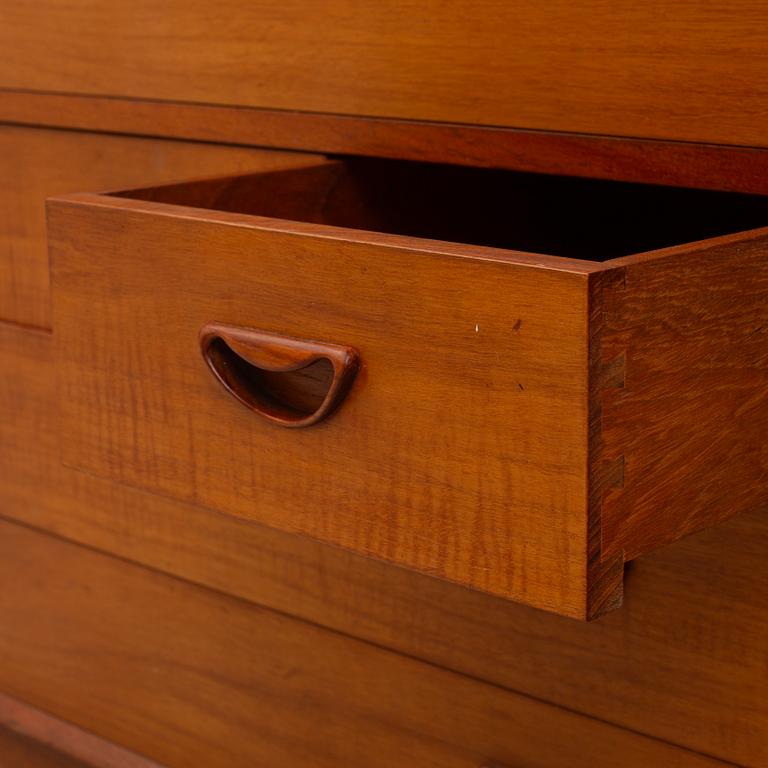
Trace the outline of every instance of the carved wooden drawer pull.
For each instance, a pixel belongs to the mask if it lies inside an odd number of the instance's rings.
[[[343,401],[353,381],[359,365],[359,354],[351,347],[284,336],[265,331],[210,322],[200,332],[201,350],[206,363],[223,387],[242,403],[271,422],[286,427],[304,427],[316,424],[331,414]]]

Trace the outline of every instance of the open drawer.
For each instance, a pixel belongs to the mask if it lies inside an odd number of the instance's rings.
[[[314,166],[107,194],[74,194],[48,202],[64,461],[83,470],[337,545],[527,604],[574,617],[591,618],[620,604],[624,561],[767,500],[768,491],[768,228],[768,199],[740,195],[390,161],[320,160]]]

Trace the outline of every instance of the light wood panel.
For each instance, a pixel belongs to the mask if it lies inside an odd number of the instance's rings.
[[[45,199],[53,194],[145,184],[150,180],[169,181],[186,177],[299,165],[306,161],[305,156],[188,142],[144,139],[76,132],[0,126],[0,319],[41,327],[50,327],[50,298],[45,220]]]
[[[0,523],[0,580],[13,588],[0,591],[0,648],[4,661],[0,668],[0,686],[70,720],[171,766],[205,765],[211,768],[261,765],[364,766],[368,768],[414,767],[476,768],[489,762],[543,768],[612,768],[619,762],[628,768],[662,765],[672,768],[713,768],[722,763],[355,640],[7,523]]]
[[[0,42],[5,64],[0,85],[14,88],[402,118],[766,146],[765,117],[768,101],[768,68],[763,31],[768,21],[768,10],[759,0],[739,0],[729,3],[593,0],[577,4],[564,0],[545,3],[484,0],[470,4],[387,0],[362,6],[352,0],[313,3],[300,0],[223,1],[213,10],[206,0],[177,1],[161,7],[149,0],[123,0],[101,7],[85,0],[45,0],[5,5],[0,16]]]
[[[273,608],[567,707],[753,768],[762,768],[768,760],[768,704],[766,698],[768,623],[764,600],[768,589],[768,508],[743,515],[631,563],[626,579],[626,601],[622,609],[588,625],[516,605],[308,540],[63,469],[58,463],[52,340],[49,335],[0,324],[0,403],[6,404],[0,422],[0,503],[4,515]]]

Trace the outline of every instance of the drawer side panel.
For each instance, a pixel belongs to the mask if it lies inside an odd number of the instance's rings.
[[[768,239],[764,230],[712,240],[704,246],[693,245],[622,260],[625,280],[605,295],[605,329],[602,349],[605,363],[624,357],[623,384],[605,390],[602,401],[603,445],[602,462],[611,463],[623,456],[622,486],[604,496],[602,508],[602,557],[624,554],[628,559],[739,513],[763,507],[768,497]]]

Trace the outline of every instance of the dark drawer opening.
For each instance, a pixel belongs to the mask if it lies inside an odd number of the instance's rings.
[[[761,196],[479,168],[389,160],[344,158],[295,169],[177,184],[118,193],[131,198],[372,231],[596,261],[682,244],[768,225],[768,197]]]

